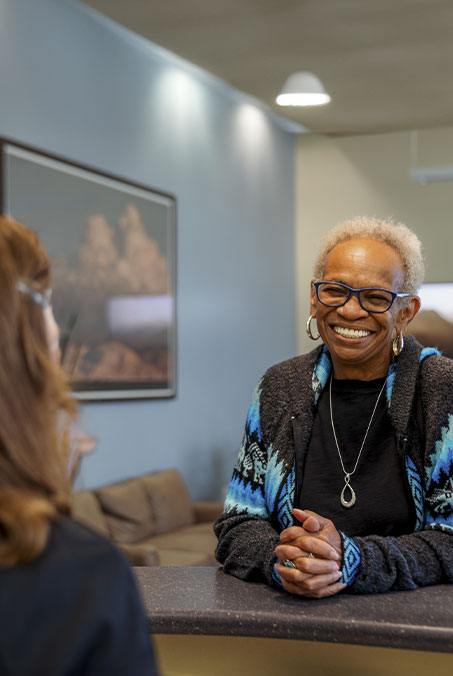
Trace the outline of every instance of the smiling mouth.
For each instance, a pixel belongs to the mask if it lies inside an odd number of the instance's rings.
[[[343,337],[348,338],[354,339],[366,337],[372,333],[366,330],[360,329],[354,329],[346,328],[338,326],[333,326],[333,331]]]

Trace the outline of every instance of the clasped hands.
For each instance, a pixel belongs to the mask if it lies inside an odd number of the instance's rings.
[[[321,598],[334,595],[347,586],[339,581],[341,577],[342,549],[341,537],[332,521],[308,510],[293,509],[294,517],[303,525],[299,526],[293,526],[282,531],[280,535],[280,543],[275,550],[275,554],[279,560],[276,565],[281,578],[284,589],[289,593],[312,598]],[[283,560],[291,560],[296,568],[289,568],[282,565]]]

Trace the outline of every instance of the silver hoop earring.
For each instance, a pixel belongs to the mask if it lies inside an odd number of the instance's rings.
[[[317,336],[314,336],[311,329],[311,322],[314,318],[314,316],[310,314],[306,324],[306,332],[310,339],[314,341],[318,340],[320,337],[319,331]]]
[[[393,354],[396,358],[401,353],[404,347],[404,337],[402,333],[403,332],[399,332],[393,340],[392,343],[392,348]]]

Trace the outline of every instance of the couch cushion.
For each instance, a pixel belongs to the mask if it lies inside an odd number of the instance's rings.
[[[88,490],[81,490],[74,493],[71,497],[71,509],[73,518],[91,529],[107,538],[110,537],[109,529],[99,503],[93,492]]]
[[[217,541],[211,524],[204,523],[192,525],[177,529],[171,532],[156,535],[147,541],[158,550],[162,566],[165,565],[162,553],[172,550],[180,553],[181,557],[184,552],[189,554],[187,563],[182,565],[205,565],[215,563],[215,550]],[[199,556],[201,563],[193,564],[191,561],[193,553]]]
[[[96,494],[103,509],[112,539],[119,543],[134,543],[145,539],[157,532],[146,485],[142,477],[138,477],[119,483],[103,487],[97,490]]]
[[[144,566],[156,566],[160,565],[160,559],[157,551],[149,542],[145,541],[146,542],[124,544],[126,543],[118,544],[117,545],[120,549],[127,557],[131,566],[137,567]]]
[[[194,510],[185,484],[179,472],[175,469],[171,469],[143,476],[142,478],[144,482],[154,518],[154,533],[163,533],[176,528],[194,523]]]
[[[160,565],[165,566],[209,566],[218,565],[218,563],[212,558],[203,553],[199,552],[182,551],[171,549],[168,550],[164,549],[159,551],[159,555]]]

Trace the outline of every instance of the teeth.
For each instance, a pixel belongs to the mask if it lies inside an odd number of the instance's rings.
[[[368,336],[370,333],[370,331],[363,330],[349,329],[337,326],[334,326],[334,331],[338,334],[344,337],[349,338],[360,338]]]

